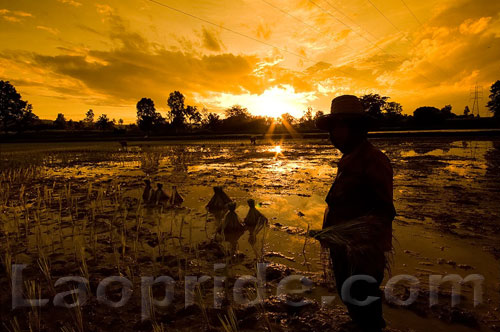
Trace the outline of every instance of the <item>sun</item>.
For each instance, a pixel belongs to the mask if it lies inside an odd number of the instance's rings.
[[[253,112],[257,115],[267,116],[275,118],[280,118],[283,114],[287,113],[297,118],[301,116],[305,108],[304,104],[305,100],[300,96],[302,95],[296,93],[293,88],[273,87],[268,89],[263,93],[257,97],[252,108]]]
[[[282,150],[280,145],[278,145],[274,147],[274,152],[275,150],[276,154],[281,154]]]

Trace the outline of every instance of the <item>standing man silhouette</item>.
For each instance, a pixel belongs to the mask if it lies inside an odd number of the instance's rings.
[[[322,228],[349,222],[363,223],[369,231],[369,243],[357,243],[371,249],[353,254],[345,245],[322,243],[330,248],[330,255],[338,292],[346,305],[353,322],[363,331],[381,331],[386,325],[383,318],[380,285],[384,277],[384,272],[387,265],[386,254],[392,250],[392,224],[395,214],[393,202],[393,173],[389,159],[367,140],[369,118],[360,101],[356,96],[344,95],[333,99],[330,114],[321,117],[316,121],[317,128],[329,132],[331,142],[343,155],[338,164],[337,176],[326,197],[327,206]],[[365,235],[360,241],[366,242]]]

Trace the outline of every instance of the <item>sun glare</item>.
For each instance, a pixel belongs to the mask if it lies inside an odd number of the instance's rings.
[[[274,151],[278,154],[281,154],[282,151],[281,146],[278,145],[274,147]]]
[[[300,117],[306,108],[306,104],[310,97],[302,95],[304,93],[296,93],[292,87],[272,87],[265,91],[255,99],[252,109],[256,115],[270,116],[271,117],[278,118],[287,113],[295,117]]]

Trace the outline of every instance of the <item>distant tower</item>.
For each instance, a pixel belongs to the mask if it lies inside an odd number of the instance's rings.
[[[479,107],[480,102],[483,98],[483,87],[478,85],[477,86],[477,82],[476,85],[470,88],[470,98],[472,102],[472,105],[471,114],[475,116],[479,116],[479,112],[480,106]]]

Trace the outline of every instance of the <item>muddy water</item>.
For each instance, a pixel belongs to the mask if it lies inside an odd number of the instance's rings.
[[[242,219],[248,211],[246,199],[256,199],[258,209],[268,217],[271,226],[258,241],[257,247],[263,245],[269,261],[283,264],[314,279],[321,279],[323,268],[319,244],[300,235],[301,231],[320,227],[325,206],[324,198],[334,178],[340,154],[323,140],[290,140],[278,142],[264,142],[253,147],[242,141],[222,142],[164,142],[131,143],[128,151],[119,151],[118,144],[108,143],[36,145],[11,145],[2,147],[7,159],[28,159],[27,154],[42,154],[32,163],[39,163],[42,168],[40,178],[46,183],[73,183],[74,192],[85,192],[90,183],[97,188],[118,182],[125,198],[136,199],[142,195],[142,179],[149,178],[153,182],[176,185],[180,193],[186,198],[184,211],[162,211],[146,208],[145,218],[151,218],[165,232],[178,233],[183,241],[193,244],[213,237],[216,221],[206,214],[205,206],[211,196],[213,185],[223,185],[227,194],[239,204],[236,211]],[[480,330],[494,329],[500,322],[500,266],[498,260],[500,253],[500,140],[417,139],[406,140],[395,138],[373,140],[374,144],[388,155],[394,168],[394,197],[398,216],[394,223],[395,251],[392,275],[409,274],[419,278],[423,295],[419,299],[419,305],[412,308],[386,306],[386,317],[391,327],[402,330],[463,331],[471,329],[459,319],[449,319],[445,310],[429,308],[425,295],[431,274],[457,274],[463,276],[478,274],[484,276],[484,302],[475,309],[472,305],[472,288],[463,286],[463,308],[477,317]],[[239,240],[239,248],[249,260],[255,256],[246,234]],[[318,285],[310,296],[319,300],[324,295],[337,295],[330,288]],[[253,274],[248,259],[235,269],[235,273]],[[282,153],[277,153],[275,147],[279,143]]]

